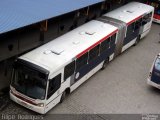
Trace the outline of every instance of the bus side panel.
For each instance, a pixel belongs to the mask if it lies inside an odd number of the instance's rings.
[[[145,31],[141,34],[140,35],[140,39],[144,38],[150,31],[150,27],[149,29]]]
[[[71,92],[74,90],[88,79],[93,75],[99,70],[102,68],[103,62],[101,63],[93,69],[90,71],[79,80],[76,82],[74,82],[76,83],[72,85],[71,88]]]
[[[132,31],[134,32],[131,32],[127,35],[126,36],[123,43],[122,52],[129,48],[130,47],[135,43],[138,36],[139,36],[140,28],[139,28],[135,30]]]
[[[151,28],[152,22],[147,23],[146,25],[142,26],[142,32],[140,33],[141,37],[140,39],[144,38],[149,32]]]
[[[60,74],[61,74],[61,83],[60,88],[56,91],[48,98],[46,100],[45,113],[47,112],[60,102],[61,97],[64,90],[69,86],[70,86],[70,81],[68,80],[67,79],[64,83],[63,79],[64,75],[63,77],[64,69],[61,69],[57,71],[49,76],[49,79],[52,79],[56,76]],[[48,90],[47,92],[48,95]],[[48,89],[48,87],[46,88]]]
[[[62,94],[60,94],[58,95],[55,96],[57,97],[52,97],[50,98],[50,102],[47,103],[45,107],[45,113],[46,113],[59,103],[61,98]],[[57,92],[55,93],[57,94]]]
[[[91,61],[90,62],[90,63],[82,67],[80,70],[76,71],[76,74],[79,73],[79,76],[77,80],[75,77],[75,82],[76,82],[82,78],[83,77],[89,72],[97,66],[102,62],[112,55],[114,53],[115,49],[115,45],[112,46],[112,47],[107,50],[95,59]]]
[[[124,40],[123,46],[124,45],[126,45],[137,37],[138,37],[140,29],[135,30],[133,33],[132,33],[127,36],[126,37]]]
[[[141,27],[141,31],[140,32],[141,38],[139,39],[141,39],[146,36],[149,32],[152,24],[154,11],[149,11],[152,12],[152,16],[149,18],[151,19],[150,22],[147,23]]]

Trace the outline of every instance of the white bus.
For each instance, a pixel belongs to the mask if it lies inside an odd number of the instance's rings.
[[[159,89],[160,89],[160,54],[158,55],[157,55],[152,65],[149,76],[147,82],[148,84]]]
[[[24,55],[18,58],[14,65],[13,73],[10,88],[10,98],[17,103],[36,112],[43,114],[47,112],[57,104],[63,101],[65,97],[79,86],[99,70],[105,68],[106,64],[123,51],[126,41],[128,42],[128,31],[134,34],[137,29],[139,29],[133,37],[130,35],[132,41],[139,37],[142,38],[144,33],[143,31],[146,25],[151,28],[151,23],[154,9],[147,5],[135,2],[129,4],[124,6],[124,10],[129,11],[132,4],[134,5],[134,11],[127,13],[128,17],[124,16],[128,20],[128,24],[118,18],[114,18],[103,16],[97,20],[93,20],[54,40]],[[121,16],[122,11],[117,11],[117,16]],[[137,19],[137,14],[141,14],[139,16]],[[134,26],[130,27],[134,22]],[[119,8],[123,10],[123,7]],[[148,27],[146,30],[150,29]],[[112,12],[108,13],[111,14]],[[133,42],[136,43],[136,41]]]

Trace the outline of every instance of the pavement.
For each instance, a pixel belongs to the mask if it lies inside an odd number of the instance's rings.
[[[91,115],[88,119],[93,119],[92,115],[97,119],[105,120],[107,119],[116,118],[116,116],[109,116],[115,114],[146,114],[150,113],[153,114],[160,114],[160,90],[147,85],[147,76],[148,78],[150,68],[155,57],[160,51],[160,42],[159,44],[160,38],[159,34],[160,32],[160,25],[156,24],[152,24],[152,29],[148,35],[138,43],[138,45],[132,47],[116,58],[111,62],[110,62],[105,70],[97,72],[97,73],[84,83],[66,98],[62,104],[59,104],[47,113],[46,117],[54,114],[62,114],[64,115],[69,114],[73,115],[78,114],[82,115],[86,114]],[[30,115],[35,113],[14,103],[10,100],[7,107],[0,112],[3,114],[28,114]],[[118,119],[121,116],[117,115]],[[103,114],[109,114],[106,116]],[[135,117],[129,117],[133,119]],[[125,117],[123,115],[122,119]]]

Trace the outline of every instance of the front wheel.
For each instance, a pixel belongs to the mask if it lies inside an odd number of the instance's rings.
[[[60,101],[61,104],[64,100],[66,96],[66,92],[65,90],[62,94]]]

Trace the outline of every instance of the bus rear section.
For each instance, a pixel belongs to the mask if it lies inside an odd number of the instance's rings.
[[[117,22],[117,20],[122,22],[126,24],[126,29],[124,33],[124,38],[121,52],[125,51],[127,49],[133,45],[138,43],[140,39],[141,39],[146,36],[149,32],[151,27],[153,17],[154,9],[153,7],[142,3],[134,2],[130,2],[132,3],[126,4],[126,5],[121,7],[106,14],[104,16],[109,18],[112,19],[111,22]]]
[[[155,59],[151,68],[149,76],[147,81],[149,85],[150,85],[159,89],[160,89],[160,53]]]
[[[146,4],[153,6],[155,8],[154,12],[153,21],[160,24],[160,1],[158,0],[147,0]]]

